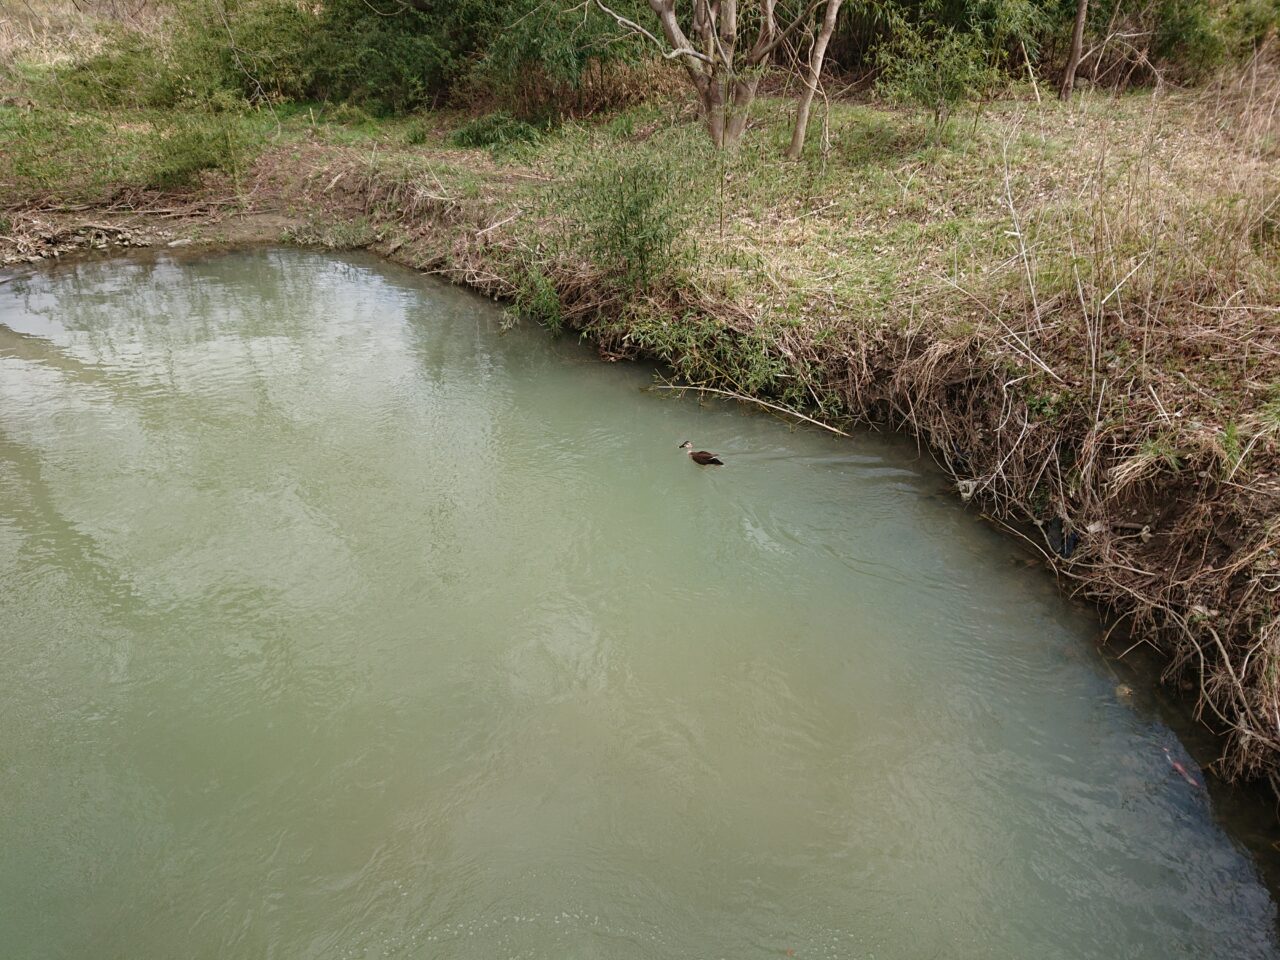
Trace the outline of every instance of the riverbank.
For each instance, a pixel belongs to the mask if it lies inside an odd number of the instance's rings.
[[[1103,606],[1126,641],[1158,647],[1174,678],[1198,693],[1198,715],[1225,739],[1217,775],[1275,780],[1280,751],[1280,636],[1273,592],[1280,583],[1280,336],[1280,239],[1273,69],[1255,71],[1200,92],[1085,97],[1070,106],[1038,100],[1029,87],[936,135],[922,118],[869,103],[838,103],[803,161],[783,164],[787,103],[762,101],[741,153],[723,158],[708,150],[696,119],[680,102],[656,104],[551,131],[441,114],[379,122],[350,111],[295,107],[215,120],[236,155],[224,168],[189,169],[178,185],[161,186],[167,152],[145,146],[157,130],[174,153],[168,117],[121,111],[94,114],[29,103],[2,108],[5,128],[24,134],[0,172],[5,221],[0,256],[11,267],[85,247],[271,241],[337,248],[364,247],[510,302],[524,316],[589,337],[607,358],[654,357],[682,381],[764,400],[844,429],[861,422],[914,432],[956,483],[957,492],[1034,546],[1070,590]],[[90,158],[111,156],[104,177]]]

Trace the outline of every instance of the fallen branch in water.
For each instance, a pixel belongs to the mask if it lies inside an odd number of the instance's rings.
[[[783,413],[843,437],[847,437],[851,435],[835,427],[812,418],[790,408],[754,397],[721,389],[703,386],[687,385],[659,384],[653,386],[649,389],[680,391],[690,390],[724,396],[740,401],[759,405],[775,411]]]

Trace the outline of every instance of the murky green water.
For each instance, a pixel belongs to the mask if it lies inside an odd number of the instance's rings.
[[[1274,905],[1249,854],[1220,827],[1208,798],[1173,774],[1163,748],[1187,760],[1168,728],[1116,696],[1117,678],[1095,651],[1093,624],[952,501],[908,444],[797,431],[742,410],[646,395],[647,370],[601,364],[575,345],[526,328],[502,335],[494,306],[368,258],[260,251],[195,259],[94,263],[0,286],[0,954],[7,958],[732,958],[1232,958],[1275,957]],[[675,449],[686,437],[723,455],[728,467],[701,470]]]

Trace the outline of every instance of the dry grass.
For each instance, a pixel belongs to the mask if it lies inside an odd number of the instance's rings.
[[[69,0],[0,0],[0,68],[8,69],[20,65],[28,69],[45,69],[90,55],[100,50],[105,41],[105,30],[117,24],[136,30],[157,30],[164,14],[153,2],[127,3],[122,0],[99,0],[77,4]]]

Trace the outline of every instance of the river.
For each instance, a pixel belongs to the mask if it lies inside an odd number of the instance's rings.
[[[524,324],[505,331],[498,306],[370,256],[262,250],[107,260],[63,266],[0,285],[0,800],[0,954],[20,960],[371,958],[842,958],[980,960],[1277,958],[1276,907],[1259,864],[1206,794],[1175,773],[1170,757],[1201,774],[1146,692],[1099,651],[1096,615],[1062,598],[1045,572],[963,509],[912,443],[869,434],[850,439],[789,426],[740,406],[653,393],[644,365],[606,364],[575,342]],[[686,439],[723,457],[725,467],[698,467],[676,447]]]

